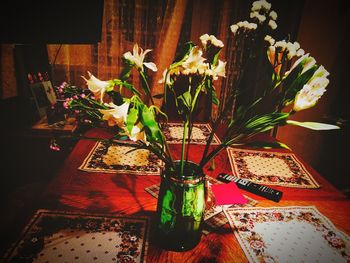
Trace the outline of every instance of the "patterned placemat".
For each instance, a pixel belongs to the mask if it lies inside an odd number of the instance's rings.
[[[305,188],[318,188],[320,187],[305,167],[293,153],[287,153],[253,150],[231,148],[227,148],[230,162],[233,172],[237,177],[247,179],[257,183],[263,184],[278,185],[290,187]]]
[[[141,174],[159,175],[163,162],[157,158],[157,156],[146,149],[139,149],[135,150],[135,148],[130,146],[120,145],[113,143],[101,142],[97,142],[79,168],[81,170],[91,172],[120,173],[125,173],[143,175]]]
[[[164,133],[166,139],[168,143],[173,144],[180,144],[182,143],[183,133],[183,124],[181,123],[165,123],[162,125],[162,129]],[[206,144],[207,140],[209,137],[212,130],[212,129],[209,124],[197,124],[199,123],[195,124],[192,130],[191,143],[194,144]],[[214,134],[214,136],[211,144],[216,145],[220,144],[221,143],[219,138]]]
[[[227,223],[228,223],[228,221],[223,211],[227,208],[249,207],[254,206],[258,203],[257,201],[249,197],[244,195],[248,202],[246,204],[224,205],[214,206],[210,208],[211,209],[205,211],[204,219],[205,221],[205,226],[203,231],[206,235],[209,232],[214,231]],[[158,196],[160,185],[156,184],[145,188],[145,191],[152,195],[153,197],[158,198]],[[210,184],[220,184],[223,183],[209,176],[206,176],[206,180],[208,180]]]
[[[1,262],[111,262],[145,262],[148,243],[149,222],[147,218],[115,215],[98,215],[56,211],[38,210],[23,232],[20,238],[7,253]]]
[[[348,236],[341,232],[323,215],[314,206],[301,207],[293,206],[291,207],[248,208],[228,209],[224,211],[227,216],[237,238],[249,261],[250,262],[350,262],[350,240]]]

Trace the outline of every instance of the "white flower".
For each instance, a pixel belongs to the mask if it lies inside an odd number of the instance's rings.
[[[148,146],[149,142],[147,140],[146,134],[144,130],[141,129],[143,129],[143,125],[139,122],[137,125],[133,126],[133,127],[129,136],[129,137],[132,141],[136,141],[140,140],[147,144]]]
[[[269,15],[271,19],[272,18],[274,20],[278,19],[277,18],[277,13],[275,11],[271,11]]]
[[[255,11],[250,13],[250,18],[257,18],[261,24],[263,22],[266,20],[266,16],[264,15],[262,15],[258,12]]]
[[[325,77],[313,77],[309,80],[308,84],[313,88],[313,90],[317,91],[317,93],[320,93],[322,90],[322,95],[326,89],[325,89],[326,87],[329,83],[329,79]]]
[[[302,89],[298,92],[295,98],[293,109],[295,111],[299,111],[313,107],[326,90],[325,87],[329,83],[326,81],[321,85],[317,85],[317,87],[313,87],[309,84],[305,84]],[[329,79],[324,79],[327,80]]]
[[[204,62],[206,59],[202,57],[203,51],[197,46],[195,46],[195,47],[191,49],[190,53],[187,58],[182,64],[182,67],[185,69],[181,72],[185,75],[192,74],[198,73],[196,72],[202,71],[207,68],[207,66]]]
[[[237,23],[230,26],[231,31],[234,33],[235,33],[239,30],[237,29],[243,28],[243,30],[253,30],[257,29],[257,24],[255,23],[250,23],[247,21],[241,21]]]
[[[304,62],[302,63],[306,62],[306,61],[309,57],[309,53],[302,55],[300,58],[295,61],[289,71],[286,72],[285,75],[286,76],[295,68],[301,63]]]
[[[275,21],[273,20],[269,20],[269,21],[268,25],[272,28],[270,29],[274,29],[273,30],[277,28],[277,25]]]
[[[269,42],[269,43],[271,46],[275,44],[275,39],[270,36],[271,35],[266,35],[264,39],[265,41]]]
[[[287,45],[286,47],[288,59],[290,60],[295,56],[296,56],[297,51],[296,50],[296,45],[292,44],[294,43],[288,42],[287,41]]]
[[[155,72],[157,71],[157,69],[156,65],[152,62],[144,62],[145,55],[152,50],[150,49],[146,49],[144,52],[143,49],[138,47],[138,44],[135,44],[133,48],[133,53],[132,55],[130,51],[123,54],[124,58],[135,64],[137,68],[142,70],[143,72],[143,65]]]
[[[171,77],[170,73],[167,74],[168,70],[166,69],[165,69],[162,74],[162,80],[161,78],[158,82],[159,84],[166,83],[168,85],[172,85],[173,82],[170,77]]]
[[[239,28],[238,25],[234,24],[230,26],[231,31],[234,33],[236,33]]]
[[[329,79],[327,79],[328,73],[323,66],[320,66],[309,80],[307,84],[305,84],[301,90],[296,94],[293,110],[298,111],[309,108],[315,105],[320,97],[323,95],[326,90],[326,88],[329,83]]]
[[[298,48],[296,55],[299,57],[304,55],[305,53],[305,51],[304,50],[300,48],[299,50]]]
[[[316,71],[311,79],[312,80],[314,78],[325,78],[329,76],[329,72],[321,65]]]
[[[301,73],[302,74],[308,70],[316,64],[316,60],[312,57],[309,56],[307,57],[303,60],[304,66],[303,64],[303,69]]]
[[[110,107],[112,109],[104,110],[99,110],[103,115],[103,120],[107,120],[109,126],[114,126],[116,125],[121,128],[124,128],[127,119],[127,115],[129,107],[129,103],[126,102],[119,106],[118,106],[113,103],[105,104],[105,105]]]
[[[180,75],[181,71],[181,67],[177,67],[170,69],[170,72],[169,69],[164,70],[162,74],[162,79],[161,79],[157,82],[161,84],[165,82],[166,82],[167,85],[172,85],[174,81],[171,78],[171,76],[178,75]],[[167,73],[168,71],[168,75]]]
[[[217,80],[219,76],[221,77],[225,77],[225,70],[226,62],[224,62],[220,60],[218,60],[218,64],[214,67],[211,69],[207,69],[206,74],[213,77],[213,80]]]
[[[257,11],[263,9],[270,10],[271,6],[271,4],[267,2],[265,1],[267,0],[261,0],[253,2],[251,10],[253,11]]]
[[[224,47],[224,45],[222,41],[218,39],[213,35],[211,35],[205,34],[201,36],[200,39],[205,49],[207,46],[208,42],[216,47],[220,48]]]
[[[296,50],[300,49],[300,44],[298,42],[294,42],[294,46]]]
[[[102,81],[98,79],[94,76],[88,71],[89,77],[89,79],[86,79],[83,75],[82,77],[86,82],[88,86],[88,89],[93,93],[95,97],[100,97],[100,101],[102,102],[103,96],[105,92],[106,88],[111,84],[107,81]]]

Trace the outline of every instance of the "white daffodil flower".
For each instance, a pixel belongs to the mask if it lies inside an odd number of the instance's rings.
[[[268,42],[271,46],[275,44],[275,39],[270,36],[271,35],[266,35],[264,39],[264,40]]]
[[[315,82],[309,84],[305,84],[302,89],[298,92],[295,98],[293,109],[295,111],[299,111],[313,107],[324,93],[329,82],[329,80],[325,78],[318,78],[318,80],[314,81]]]
[[[269,10],[270,10],[271,6],[272,5],[265,0],[258,0],[260,1],[256,1],[252,3],[252,7],[251,10],[254,11],[258,11],[264,8],[264,9]]]
[[[207,66],[204,62],[206,59],[202,57],[203,51],[197,46],[195,46],[190,52],[187,59],[182,63],[182,67],[185,69],[181,72],[185,75],[194,74],[201,71],[203,72]]]
[[[233,34],[234,33],[235,34],[238,30],[239,28],[237,24],[234,24],[230,26],[230,28]]]
[[[296,68],[299,64],[303,62],[304,63],[309,57],[309,53],[303,55],[295,61],[290,69],[290,70],[285,72],[285,76],[286,76],[292,72],[294,68]]]
[[[113,103],[105,104],[107,106],[111,107],[111,109],[105,110],[99,110],[103,115],[103,120],[107,120],[109,126],[114,126],[116,125],[121,128],[124,128],[127,119],[127,115],[129,107],[129,104],[130,103],[126,102],[119,106],[118,106]]]
[[[171,76],[178,75],[182,74],[181,73],[181,67],[174,67],[176,68],[172,68],[169,72],[168,69],[164,70],[162,74],[162,79],[161,79],[157,82],[161,84],[166,82],[167,85],[172,85],[174,81],[172,79],[171,81]],[[168,70],[168,75],[167,73]]]
[[[259,23],[263,23],[266,19],[266,16],[259,13],[260,12],[255,11],[250,13],[250,18],[257,18],[259,21]]]
[[[302,74],[308,70],[316,64],[316,60],[313,57],[309,56],[302,62],[304,62],[303,69],[301,73]]]
[[[82,77],[86,82],[88,86],[88,89],[93,93],[96,98],[100,98],[101,103],[103,100],[103,96],[106,90],[106,88],[111,84],[107,81],[102,81],[98,79],[94,76],[88,71],[89,77],[89,79],[86,79],[83,75]]]
[[[269,25],[271,29],[275,30],[277,28],[277,24],[274,20],[270,19],[268,23],[268,25]]]
[[[218,39],[213,35],[212,35],[205,34],[200,37],[200,39],[202,44],[205,49],[207,48],[207,45],[209,41],[213,46],[220,48],[224,47],[224,45],[222,41]]]
[[[315,72],[311,79],[309,80],[311,81],[315,78],[324,78],[328,77],[330,73],[321,65]]]
[[[138,141],[138,140],[142,141],[146,144],[148,145],[150,143],[147,140],[146,134],[144,130],[141,129],[143,129],[143,125],[139,122],[137,125],[133,126],[133,127],[129,136],[129,138],[133,141]]]
[[[226,77],[225,72],[225,70],[226,62],[224,62],[220,60],[218,60],[218,64],[214,67],[212,69],[208,69],[206,72],[206,74],[213,77],[213,80],[217,80],[219,76],[222,77]]]
[[[296,55],[299,57],[304,55],[305,53],[306,52],[302,49],[300,47],[297,51]]]
[[[146,49],[145,51],[136,44],[135,44],[133,48],[133,52],[132,55],[130,51],[129,51],[124,54],[124,58],[135,64],[137,68],[142,70],[143,72],[143,65],[155,72],[157,71],[157,69],[156,65],[152,62],[144,62],[145,55],[151,51],[151,49]]]
[[[277,18],[277,13],[275,11],[271,11],[269,14],[270,18],[272,18],[274,20],[278,19]]]
[[[255,23],[250,23],[247,21],[241,21],[237,23],[230,26],[231,31],[235,34],[240,28],[243,28],[245,30],[253,30],[257,29],[257,24]]]

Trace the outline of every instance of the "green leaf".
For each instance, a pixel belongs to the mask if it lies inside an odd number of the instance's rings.
[[[133,85],[128,83],[128,82],[118,79],[114,79],[113,81],[116,86],[122,86],[126,88],[132,92],[132,93],[136,95],[141,96],[140,92],[138,90],[137,91]]]
[[[250,119],[246,122],[245,127],[249,132],[263,132],[267,131],[271,129],[277,125],[285,125],[286,121],[286,119],[291,115],[288,113],[279,112],[275,112],[273,113],[261,115],[256,116]]]
[[[191,50],[194,45],[192,42],[186,42],[177,53],[175,56],[175,58],[171,66],[169,67],[174,67],[180,62],[185,59],[185,57],[189,54]]]
[[[215,89],[213,89],[211,90],[212,96],[212,103],[216,105],[219,105],[220,103],[219,99],[217,97]]]
[[[134,65],[134,63],[131,63],[129,60],[123,59],[125,65],[120,75],[120,79],[124,81],[128,79],[130,76],[132,68]]]
[[[140,83],[142,83],[141,87],[143,88],[145,94],[150,97],[151,95],[150,89],[148,83],[147,77],[145,73],[141,70],[139,70],[139,73],[141,77],[142,82]]]
[[[156,121],[153,112],[145,105],[142,106],[141,122],[145,128],[146,132],[146,133],[151,140],[152,141],[162,142],[162,135],[157,122]]]
[[[281,148],[290,150],[290,149],[286,144],[279,142],[270,142],[260,141],[256,141],[254,142],[250,142],[245,144],[245,146],[247,146],[255,148],[271,149],[272,148]]]
[[[327,130],[340,129],[340,127],[339,126],[322,123],[314,122],[300,122],[292,120],[287,120],[287,124],[298,126],[314,130]]]
[[[129,111],[128,116],[127,114],[127,118],[126,125],[128,130],[131,134],[131,131],[135,124],[138,118],[138,110],[135,108],[131,108]]]
[[[185,92],[176,98],[179,100],[183,101],[184,105],[188,108],[190,108],[191,107],[192,97],[190,92],[188,91]]]
[[[126,135],[120,135],[118,134],[114,136],[113,139],[117,140],[121,140],[125,141],[129,140],[129,137]]]

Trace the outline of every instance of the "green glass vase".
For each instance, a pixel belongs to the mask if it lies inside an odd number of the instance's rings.
[[[196,164],[192,162],[186,162],[184,166],[184,171],[182,177],[180,174],[180,161],[175,161],[175,169],[167,166],[163,169],[161,176],[161,181],[158,200],[157,211],[157,220],[156,239],[160,247],[168,250],[177,251],[186,251],[195,247],[199,242],[201,238],[205,205],[205,177],[201,168]]]

